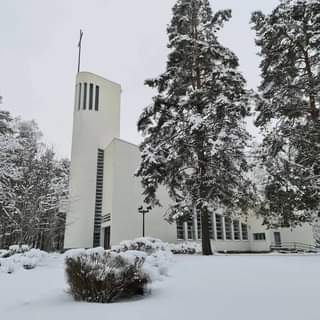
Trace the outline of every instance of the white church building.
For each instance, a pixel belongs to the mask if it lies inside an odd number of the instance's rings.
[[[139,179],[133,176],[140,163],[140,155],[138,146],[120,139],[120,103],[121,89],[120,85],[89,72],[78,72],[76,80],[76,88],[74,110],[70,184],[70,205],[67,213],[64,249],[77,248],[88,248],[102,246],[106,248],[118,244],[123,240],[132,239],[142,236],[142,217],[137,210],[143,203],[142,189]],[[307,225],[294,229],[267,230],[254,215],[249,215],[247,220],[225,218],[221,212],[212,216],[210,220],[210,229],[213,248],[217,251],[247,251],[260,252],[269,251],[272,246],[288,245],[307,248],[316,245],[315,227]],[[145,229],[145,235],[158,238],[166,242],[175,243],[180,241],[191,240],[197,241],[201,240],[201,224],[197,220],[181,223],[169,224],[165,219],[165,214],[170,202],[168,195],[163,187],[158,194],[162,207],[153,208],[146,216]]]

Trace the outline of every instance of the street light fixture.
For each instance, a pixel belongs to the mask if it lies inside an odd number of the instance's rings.
[[[142,214],[142,237],[145,237],[145,215],[153,208],[150,206],[146,207],[146,209],[143,208],[143,206],[141,206],[138,208],[138,212]]]

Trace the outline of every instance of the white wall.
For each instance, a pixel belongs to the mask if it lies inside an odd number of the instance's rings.
[[[251,213],[248,220],[250,228],[249,231],[250,246],[252,251],[266,251],[270,250],[270,245],[275,242],[274,237],[274,232],[280,232],[281,236],[281,243],[290,242],[297,242],[308,245],[315,245],[315,241],[313,233],[312,226],[308,224],[304,224],[303,226],[290,229],[291,228],[268,229],[262,225],[263,219],[255,217],[254,213]],[[266,240],[253,240],[253,233],[266,233]]]
[[[250,242],[246,240],[214,240],[216,241],[212,241],[212,246],[214,251],[250,251]]]
[[[140,162],[140,153],[137,146],[115,138],[105,150],[105,166],[109,168],[107,172],[112,172],[113,178],[111,178],[113,187],[107,187],[104,192],[104,213],[111,204],[111,245],[115,245],[124,240],[131,239],[142,236],[142,217],[138,212],[138,207],[142,205],[143,200],[142,193],[142,189],[139,179],[134,176]],[[171,225],[164,220],[164,216],[169,203],[169,198],[164,189],[159,190],[159,197],[163,207],[159,208],[154,208],[150,213],[146,215],[146,236],[150,236],[158,238],[164,241],[172,242],[176,242],[176,228],[175,224]],[[112,200],[107,203],[111,196]],[[106,181],[110,178],[106,176]],[[108,166],[112,165],[112,169]]]
[[[315,245],[315,240],[313,236],[313,233],[312,226],[308,224],[304,224],[303,226],[294,228],[294,229],[287,228],[283,228],[278,230],[271,230],[274,231],[280,231],[281,233],[281,241],[284,242],[295,242],[310,245]]]
[[[71,165],[70,188],[70,208],[67,217],[64,248],[92,247],[93,243],[94,217],[95,207],[96,174],[97,158],[97,149],[107,144],[115,137],[119,137],[120,131],[120,97],[121,89],[119,85],[91,73],[85,72],[81,72],[77,74],[76,85],[77,90],[74,108],[73,138],[72,143]],[[92,110],[88,110],[89,104],[89,84],[92,83],[100,87],[99,111]],[[82,93],[81,110],[78,110],[78,93],[79,83],[88,83],[87,100],[87,109],[83,111],[83,86]]]

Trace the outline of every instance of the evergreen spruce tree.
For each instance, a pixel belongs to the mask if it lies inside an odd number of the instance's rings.
[[[256,11],[252,16],[252,23],[256,33],[256,44],[260,48],[262,80],[260,88],[261,96],[257,108],[258,114],[256,125],[261,128],[264,134],[264,140],[260,149],[260,160],[267,174],[264,183],[264,195],[260,212],[265,216],[265,223],[272,227],[299,225],[304,222],[312,222],[319,212],[320,202],[320,123],[319,115],[320,95],[320,0],[284,0],[278,5],[269,16]]]
[[[249,136],[245,128],[244,118],[248,115],[248,99],[244,79],[238,70],[238,59],[230,50],[221,45],[217,38],[217,32],[231,16],[231,10],[220,11],[213,14],[208,0],[178,0],[173,9],[173,17],[168,29],[170,54],[168,58],[166,71],[156,79],[146,81],[146,84],[158,91],[151,105],[144,110],[138,122],[138,129],[144,135],[144,140],[140,147],[142,154],[142,160],[136,176],[141,177],[144,189],[145,203],[152,206],[160,205],[156,195],[157,188],[162,184],[166,187],[173,202],[169,212],[169,220],[181,218],[187,219],[196,214],[201,217],[202,245],[204,255],[212,255],[209,230],[209,217],[220,207],[227,213],[238,213],[246,211],[252,197],[251,184],[247,177],[248,166],[244,152]]]

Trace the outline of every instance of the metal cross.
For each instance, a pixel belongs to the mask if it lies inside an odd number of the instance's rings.
[[[78,59],[78,72],[80,72],[81,56],[81,48],[82,42],[83,32],[80,28],[80,37],[78,45],[79,50]]]

